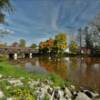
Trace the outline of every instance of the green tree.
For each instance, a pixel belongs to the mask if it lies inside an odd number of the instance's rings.
[[[34,43],[32,43],[30,47],[30,48],[34,48],[33,49],[37,47],[38,46]]]
[[[69,45],[69,50],[70,50],[72,54],[76,54],[77,52],[78,46],[76,42],[72,40]]]
[[[7,43],[1,43],[0,41],[0,48],[7,47]]]
[[[92,48],[93,46],[93,44],[91,40],[91,34],[89,34],[88,29],[88,27],[86,27],[84,28],[85,36],[85,47],[88,48]]]
[[[11,4],[10,0],[0,0],[0,23],[4,23],[5,22],[4,18],[5,20],[5,15],[4,11],[7,11],[8,12],[13,10],[13,8]]]
[[[20,39],[19,42],[19,46],[23,48],[24,47],[26,47],[26,41],[24,39]]]

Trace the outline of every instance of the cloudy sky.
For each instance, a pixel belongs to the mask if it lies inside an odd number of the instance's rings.
[[[12,5],[15,7],[15,12],[10,14],[7,14],[6,19],[6,24],[2,25],[0,25],[0,29],[5,30],[9,32],[11,32],[12,33],[3,37],[0,37],[0,41],[11,43],[15,41],[17,41],[22,38],[24,38],[27,42],[29,44],[33,42],[35,43],[39,43],[40,40],[44,40],[50,37],[52,37],[59,32],[65,32],[68,34],[75,34],[80,27],[84,27],[87,24],[94,18],[96,14],[100,12],[100,0],[11,0]]]

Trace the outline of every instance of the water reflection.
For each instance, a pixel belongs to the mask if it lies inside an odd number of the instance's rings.
[[[67,67],[66,63],[64,63],[63,59],[53,59],[43,58],[45,57],[41,58],[43,57],[39,58],[39,62],[40,66],[44,68],[50,72],[54,72],[59,75],[65,79],[67,78]]]
[[[42,73],[49,72],[54,72],[59,75],[65,79],[69,79],[73,80],[80,86],[82,86],[90,88],[97,88],[100,92],[100,58],[96,58],[86,57],[82,58],[78,57],[72,57],[68,58],[68,57],[60,59],[53,59],[45,57],[36,57],[38,58],[33,58],[32,60],[27,62],[27,63],[25,62],[23,66],[24,66],[26,70],[35,72],[44,72]]]
[[[33,72],[46,73],[47,72],[45,68],[41,68],[40,66],[35,66],[33,67],[32,63],[29,62],[24,65],[26,66],[24,66],[27,71],[32,72]],[[36,63],[36,65],[37,65],[37,64]]]

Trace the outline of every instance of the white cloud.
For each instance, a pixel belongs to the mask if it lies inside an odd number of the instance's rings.
[[[0,30],[0,34],[2,35],[12,34],[16,33],[12,30],[5,28],[1,29]]]

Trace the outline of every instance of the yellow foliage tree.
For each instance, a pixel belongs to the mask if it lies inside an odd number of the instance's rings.
[[[67,37],[66,33],[60,33],[56,35],[55,38],[55,46],[59,49],[66,49],[67,47]]]

